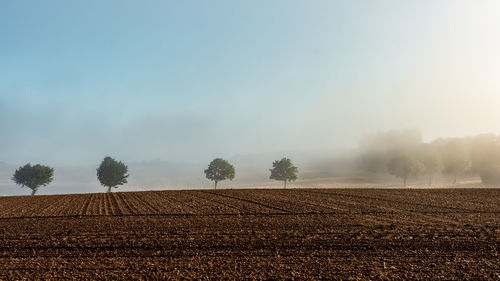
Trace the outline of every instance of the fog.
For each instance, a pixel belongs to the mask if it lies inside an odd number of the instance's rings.
[[[447,165],[453,168],[456,156],[462,154],[462,149],[456,150],[457,145],[463,148],[466,163],[463,169],[456,172],[459,181],[469,181],[480,182],[485,171],[496,178],[500,173],[500,137],[492,134],[482,134],[477,136],[461,138],[443,138],[424,143],[420,130],[415,129],[402,129],[398,130],[381,131],[362,137],[355,147],[342,150],[331,150],[283,152],[237,155],[226,158],[236,168],[236,176],[234,180],[221,182],[218,188],[280,188],[283,184],[269,179],[271,165],[274,160],[280,159],[284,156],[290,157],[299,170],[299,176],[296,182],[291,183],[290,187],[312,188],[335,187],[345,188],[356,187],[402,187],[397,175],[390,175],[387,165],[391,159],[400,155],[411,155],[425,164],[428,156],[424,151],[430,151],[443,163],[441,168],[432,175],[432,184],[445,184],[449,187],[453,187],[452,183],[455,172],[448,170]],[[213,183],[206,179],[203,172],[209,163],[193,162],[177,162],[155,159],[155,160],[136,162],[127,162],[130,176],[127,184],[119,187],[119,191],[161,190],[168,189],[202,189],[213,188]],[[54,181],[49,185],[40,189],[39,194],[83,193],[92,192],[104,192],[105,188],[101,186],[96,177],[96,169],[99,163],[93,165],[65,166],[55,166]],[[28,195],[28,190],[15,185],[10,178],[19,165],[0,162],[0,187],[1,195]],[[421,174],[409,177],[409,184],[418,186],[427,187],[429,174],[424,169]]]
[[[386,166],[390,152],[407,146],[405,138],[415,146],[442,138],[461,138],[485,133],[500,134],[500,36],[499,1],[487,0],[478,3],[467,1],[420,1],[412,3],[397,1],[377,1],[366,3],[351,1],[319,1],[305,5],[302,1],[275,1],[264,6],[257,2],[239,3],[228,1],[177,3],[172,2],[124,3],[120,1],[69,3],[54,1],[25,5],[16,2],[0,4],[0,159],[0,194],[25,194],[10,179],[14,170],[25,163],[41,163],[56,168],[55,181],[39,193],[102,192],[95,176],[96,168],[106,155],[127,163],[130,173],[129,183],[119,190],[182,188],[209,188],[212,184],[204,178],[203,171],[212,159],[219,157],[229,160],[236,167],[236,178],[231,182],[223,182],[221,187],[268,187],[277,184],[269,179],[269,169],[273,160],[289,156],[299,169],[297,185],[306,186],[335,182],[393,183]],[[383,146],[397,139],[397,148]],[[407,129],[414,133],[393,133]]]

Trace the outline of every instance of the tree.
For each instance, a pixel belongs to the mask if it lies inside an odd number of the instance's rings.
[[[16,170],[12,178],[13,181],[18,185],[25,186],[31,189],[32,191],[31,195],[35,195],[39,187],[48,185],[53,179],[54,169],[50,167],[41,165],[39,164],[32,166],[29,163],[24,166]]]
[[[444,172],[454,175],[454,184],[458,183],[457,182],[457,175],[466,171],[470,166],[470,161],[468,153],[464,143],[462,139],[448,139],[442,149],[443,156]]]
[[[388,171],[393,175],[399,178],[402,178],[404,186],[406,187],[408,177],[411,175],[419,175],[425,168],[421,162],[417,160],[413,157],[407,154],[392,158],[387,165]]]
[[[216,158],[211,162],[206,170],[204,170],[207,179],[211,180],[215,182],[215,186],[214,187],[216,190],[218,182],[221,181],[228,179],[230,180],[234,179],[235,175],[235,170],[233,166],[229,162],[225,160],[220,158]]]
[[[381,173],[386,172],[386,166],[389,160],[395,156],[405,154],[414,155],[422,145],[422,137],[420,131],[416,129],[405,129],[401,130],[394,130],[368,135],[362,138],[359,144],[356,160],[356,164],[362,171],[372,173]]]
[[[500,136],[496,136],[492,134],[483,134],[472,138],[469,140],[469,144],[471,156],[471,167],[473,171],[479,173],[483,184],[489,184],[496,185],[500,184]]]
[[[430,144],[424,144],[420,150],[418,156],[419,160],[423,165],[425,174],[428,174],[429,186],[433,185],[432,184],[432,179],[433,175],[442,171],[443,167],[442,161],[440,156],[436,149]]]
[[[280,160],[274,161],[272,165],[273,165],[273,168],[269,170],[271,171],[270,179],[276,179],[274,180],[284,181],[284,188],[286,188],[286,183],[291,181],[295,181],[297,178],[298,169],[292,164],[290,159],[288,158],[283,158]]]
[[[105,157],[97,170],[97,177],[101,184],[102,185],[108,187],[107,193],[110,193],[112,187],[116,188],[120,185],[127,183],[128,174],[128,167],[124,163],[116,161],[116,160],[110,157]]]

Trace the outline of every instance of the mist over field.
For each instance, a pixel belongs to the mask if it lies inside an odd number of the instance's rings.
[[[187,3],[148,1],[140,4],[132,1],[87,1],[78,3],[53,0],[27,4],[12,1],[0,4],[0,189],[2,195],[27,194],[10,179],[17,168],[27,163],[48,165],[55,168],[54,182],[38,191],[42,194],[104,191],[96,178],[96,168],[105,156],[110,156],[129,165],[129,182],[118,190],[211,188],[203,172],[213,158],[224,158],[236,167],[235,180],[221,182],[221,187],[269,187],[281,184],[269,179],[269,170],[274,160],[289,157],[300,171],[296,186],[317,186],[358,183],[381,185],[399,185],[401,177],[389,173],[388,162],[425,162],[420,146],[430,145],[441,154],[449,154],[445,138],[464,138],[468,166],[454,174],[437,167],[434,182],[450,182],[458,173],[458,179],[481,180],[497,166],[478,159],[480,154],[466,137],[488,133],[500,135],[500,37],[496,35],[500,29],[499,1],[421,1],[410,3],[398,1],[316,1],[307,5],[302,1],[281,1],[263,2],[199,1]],[[426,172],[415,164],[409,172],[408,184],[426,183]]]
[[[364,136],[356,147],[342,150],[281,152],[231,156],[226,159],[235,166],[236,176],[234,180],[221,183],[218,188],[280,188],[282,183],[269,179],[269,170],[273,161],[280,158],[284,155],[292,158],[294,163],[299,169],[299,179],[291,184],[292,187],[321,188],[330,187],[344,188],[371,187],[401,187],[401,181],[389,173],[388,162],[393,158],[403,154],[411,154],[425,163],[425,159],[421,159],[421,149],[429,146],[444,147],[446,143],[454,144],[457,140],[466,144],[467,166],[458,173],[458,180],[464,182],[472,182],[480,188],[482,161],[486,159],[495,161],[493,167],[499,167],[500,159],[500,138],[491,134],[485,134],[473,137],[437,139],[431,142],[424,142],[418,129],[403,129],[375,133]],[[158,159],[154,160],[128,163],[130,177],[127,184],[120,187],[118,191],[130,191],[176,189],[201,189],[214,188],[203,172],[209,163],[193,162],[174,162]],[[99,163],[93,165],[65,166],[55,166],[55,174],[53,183],[40,189],[40,194],[104,192],[105,188],[101,186],[96,177],[96,169]],[[1,195],[25,195],[28,190],[23,190],[11,180],[12,174],[20,165],[0,163],[0,185]],[[443,167],[433,175],[432,184],[439,186],[443,184],[449,188],[457,185],[452,185],[454,174]],[[408,184],[428,188],[428,174],[424,171],[417,175],[410,175]],[[446,153],[435,151],[436,156],[446,157]],[[491,144],[495,145],[492,149]]]

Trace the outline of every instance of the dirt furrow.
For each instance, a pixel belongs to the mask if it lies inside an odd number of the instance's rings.
[[[214,195],[242,201],[243,202],[251,203],[252,204],[259,205],[259,206],[274,210],[289,213],[293,213],[293,212],[289,210],[264,203],[260,201],[256,201],[251,199],[244,198],[236,196],[230,195],[221,192],[201,191],[203,192]]]

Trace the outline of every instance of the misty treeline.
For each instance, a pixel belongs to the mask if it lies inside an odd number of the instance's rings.
[[[15,171],[12,180],[22,187],[27,187],[32,190],[31,195],[35,195],[39,187],[48,185],[53,181],[54,169],[48,166],[37,164],[36,165],[26,164]],[[127,165],[110,157],[105,157],[97,169],[97,178],[101,185],[107,187],[107,192],[110,193],[112,188],[116,188],[128,182],[127,178],[129,177]],[[207,179],[214,181],[214,187],[216,190],[218,182],[229,179],[233,180],[235,176],[235,167],[226,160],[217,158],[212,161],[204,172]],[[298,169],[292,163],[290,159],[285,157],[280,160],[273,162],[273,168],[269,170],[271,171],[270,179],[278,180],[284,182],[284,188],[286,188],[286,183],[297,180]]]
[[[220,158],[216,158],[209,164],[208,168],[204,171],[207,179],[214,181],[214,189],[216,189],[218,182],[228,179],[233,180],[235,176],[235,167],[226,160]],[[298,168],[294,166],[289,158],[284,157],[280,160],[274,161],[270,170],[271,174],[269,178],[274,180],[283,181],[285,189],[287,182],[295,181],[297,178]]]
[[[456,183],[459,176],[466,174],[472,174],[479,175],[484,184],[500,184],[500,136],[492,134],[483,134],[471,137],[455,138],[445,138],[426,143],[422,141],[421,133],[417,130],[394,130],[365,137],[360,143],[357,154],[354,158],[354,165],[361,171],[372,173],[382,173],[387,172],[402,179],[404,186],[410,176],[427,176],[428,185],[432,184],[433,177],[439,174],[449,175],[451,182]]]
[[[53,181],[54,175],[54,168],[40,164],[32,165],[30,163],[18,168],[11,179],[18,185],[22,187],[27,187],[32,190],[31,195],[35,195],[39,187],[48,185]],[[109,157],[105,157],[97,169],[97,177],[100,183],[107,188],[107,192],[110,193],[112,188],[118,188],[118,186],[127,183],[128,173],[128,167],[122,162]]]
[[[378,133],[366,137],[361,140],[357,149],[341,157],[325,159],[321,161],[315,160],[313,165],[309,164],[309,171],[301,173],[303,178],[345,178],[350,183],[355,182],[388,183],[388,173],[400,179],[405,187],[410,177],[424,178],[430,186],[438,175],[446,175],[450,182],[457,183],[457,178],[465,176],[479,176],[484,184],[500,185],[500,136],[492,134],[483,134],[471,137],[438,139],[431,142],[424,142],[419,130],[405,129]],[[39,187],[47,185],[53,181],[54,169],[40,164],[34,165],[26,164],[15,171],[12,179],[16,184],[30,188],[33,196],[37,191]],[[97,169],[97,177],[102,186],[107,187],[107,192],[126,183],[129,175],[127,165],[110,157],[105,157]],[[215,189],[220,181],[235,179],[236,173],[234,166],[226,160],[219,158],[215,158],[204,171],[206,178],[214,182]],[[287,183],[297,179],[298,169],[292,163],[290,159],[285,157],[272,163],[269,178],[283,182],[284,189]]]

